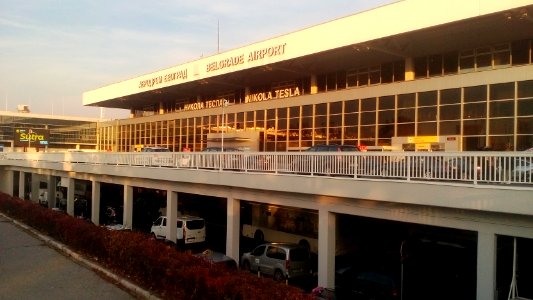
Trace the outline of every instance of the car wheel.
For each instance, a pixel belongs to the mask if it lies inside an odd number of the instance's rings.
[[[251,272],[251,269],[249,261],[245,260],[246,261],[243,261],[241,268],[242,270]]]
[[[285,276],[283,274],[281,270],[277,269],[274,274],[273,280],[274,279],[276,281],[281,281],[285,280]]]

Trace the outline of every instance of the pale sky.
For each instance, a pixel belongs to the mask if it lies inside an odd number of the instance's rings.
[[[16,111],[18,103],[29,105],[32,113],[90,117],[100,117],[100,109],[81,105],[83,92],[194,60],[200,57],[215,54],[219,46],[220,52],[233,49],[383,5],[395,1],[389,0],[292,0],[288,1],[200,0],[155,0],[151,1],[127,0],[0,0],[0,110]],[[129,111],[105,109],[104,118],[122,118],[128,116]]]

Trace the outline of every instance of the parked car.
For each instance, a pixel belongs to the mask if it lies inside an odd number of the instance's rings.
[[[213,251],[211,249],[207,249],[203,251],[203,252],[195,254],[195,256],[200,257],[215,265],[220,265],[225,266],[230,269],[236,269],[238,268],[237,263],[234,259],[224,254],[219,252]]]
[[[305,174],[313,173],[317,174],[334,175],[352,174],[356,166],[355,157],[345,156],[346,155],[332,156],[328,155],[324,156],[302,155],[295,159],[292,164],[294,171]],[[355,152],[359,151],[359,147],[352,145],[343,145],[332,144],[328,145],[315,145],[307,149],[302,153],[325,152]]]
[[[513,161],[512,180],[522,182],[531,182],[532,178],[533,168],[533,158],[517,158]]]
[[[344,299],[385,300],[393,300],[400,299],[395,280],[390,275],[380,272],[367,270],[363,271],[358,271],[351,267],[346,267],[336,271],[335,286],[336,298],[340,300]]]
[[[241,268],[255,273],[258,272],[265,275],[274,277],[272,279],[279,281],[287,279],[299,278],[312,275],[312,265],[310,252],[308,248],[299,244],[283,243],[266,243],[256,247],[253,251],[244,253],[241,258]]]
[[[141,151],[142,152],[170,152],[170,150],[168,148],[164,147],[143,147]]]
[[[181,216],[177,218],[177,242],[183,244],[187,244],[200,243],[205,241],[206,230],[205,229],[205,221],[203,218],[192,216]],[[161,216],[154,222],[151,228],[151,234],[157,239],[166,239],[167,231],[167,216]]]

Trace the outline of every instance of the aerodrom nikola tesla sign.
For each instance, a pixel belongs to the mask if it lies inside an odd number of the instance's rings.
[[[41,147],[49,145],[49,129],[42,129],[20,128],[15,128],[14,133],[14,147]]]

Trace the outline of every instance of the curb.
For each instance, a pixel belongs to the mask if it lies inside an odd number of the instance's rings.
[[[146,290],[106,269],[97,264],[86,259],[76,252],[73,251],[63,244],[56,241],[49,237],[42,234],[31,227],[12,218],[0,212],[0,216],[1,216],[9,220],[17,226],[29,232],[53,248],[60,251],[66,255],[90,269],[102,274],[109,279],[115,282],[115,284],[122,287],[126,290],[143,299],[156,300],[163,300]]]

